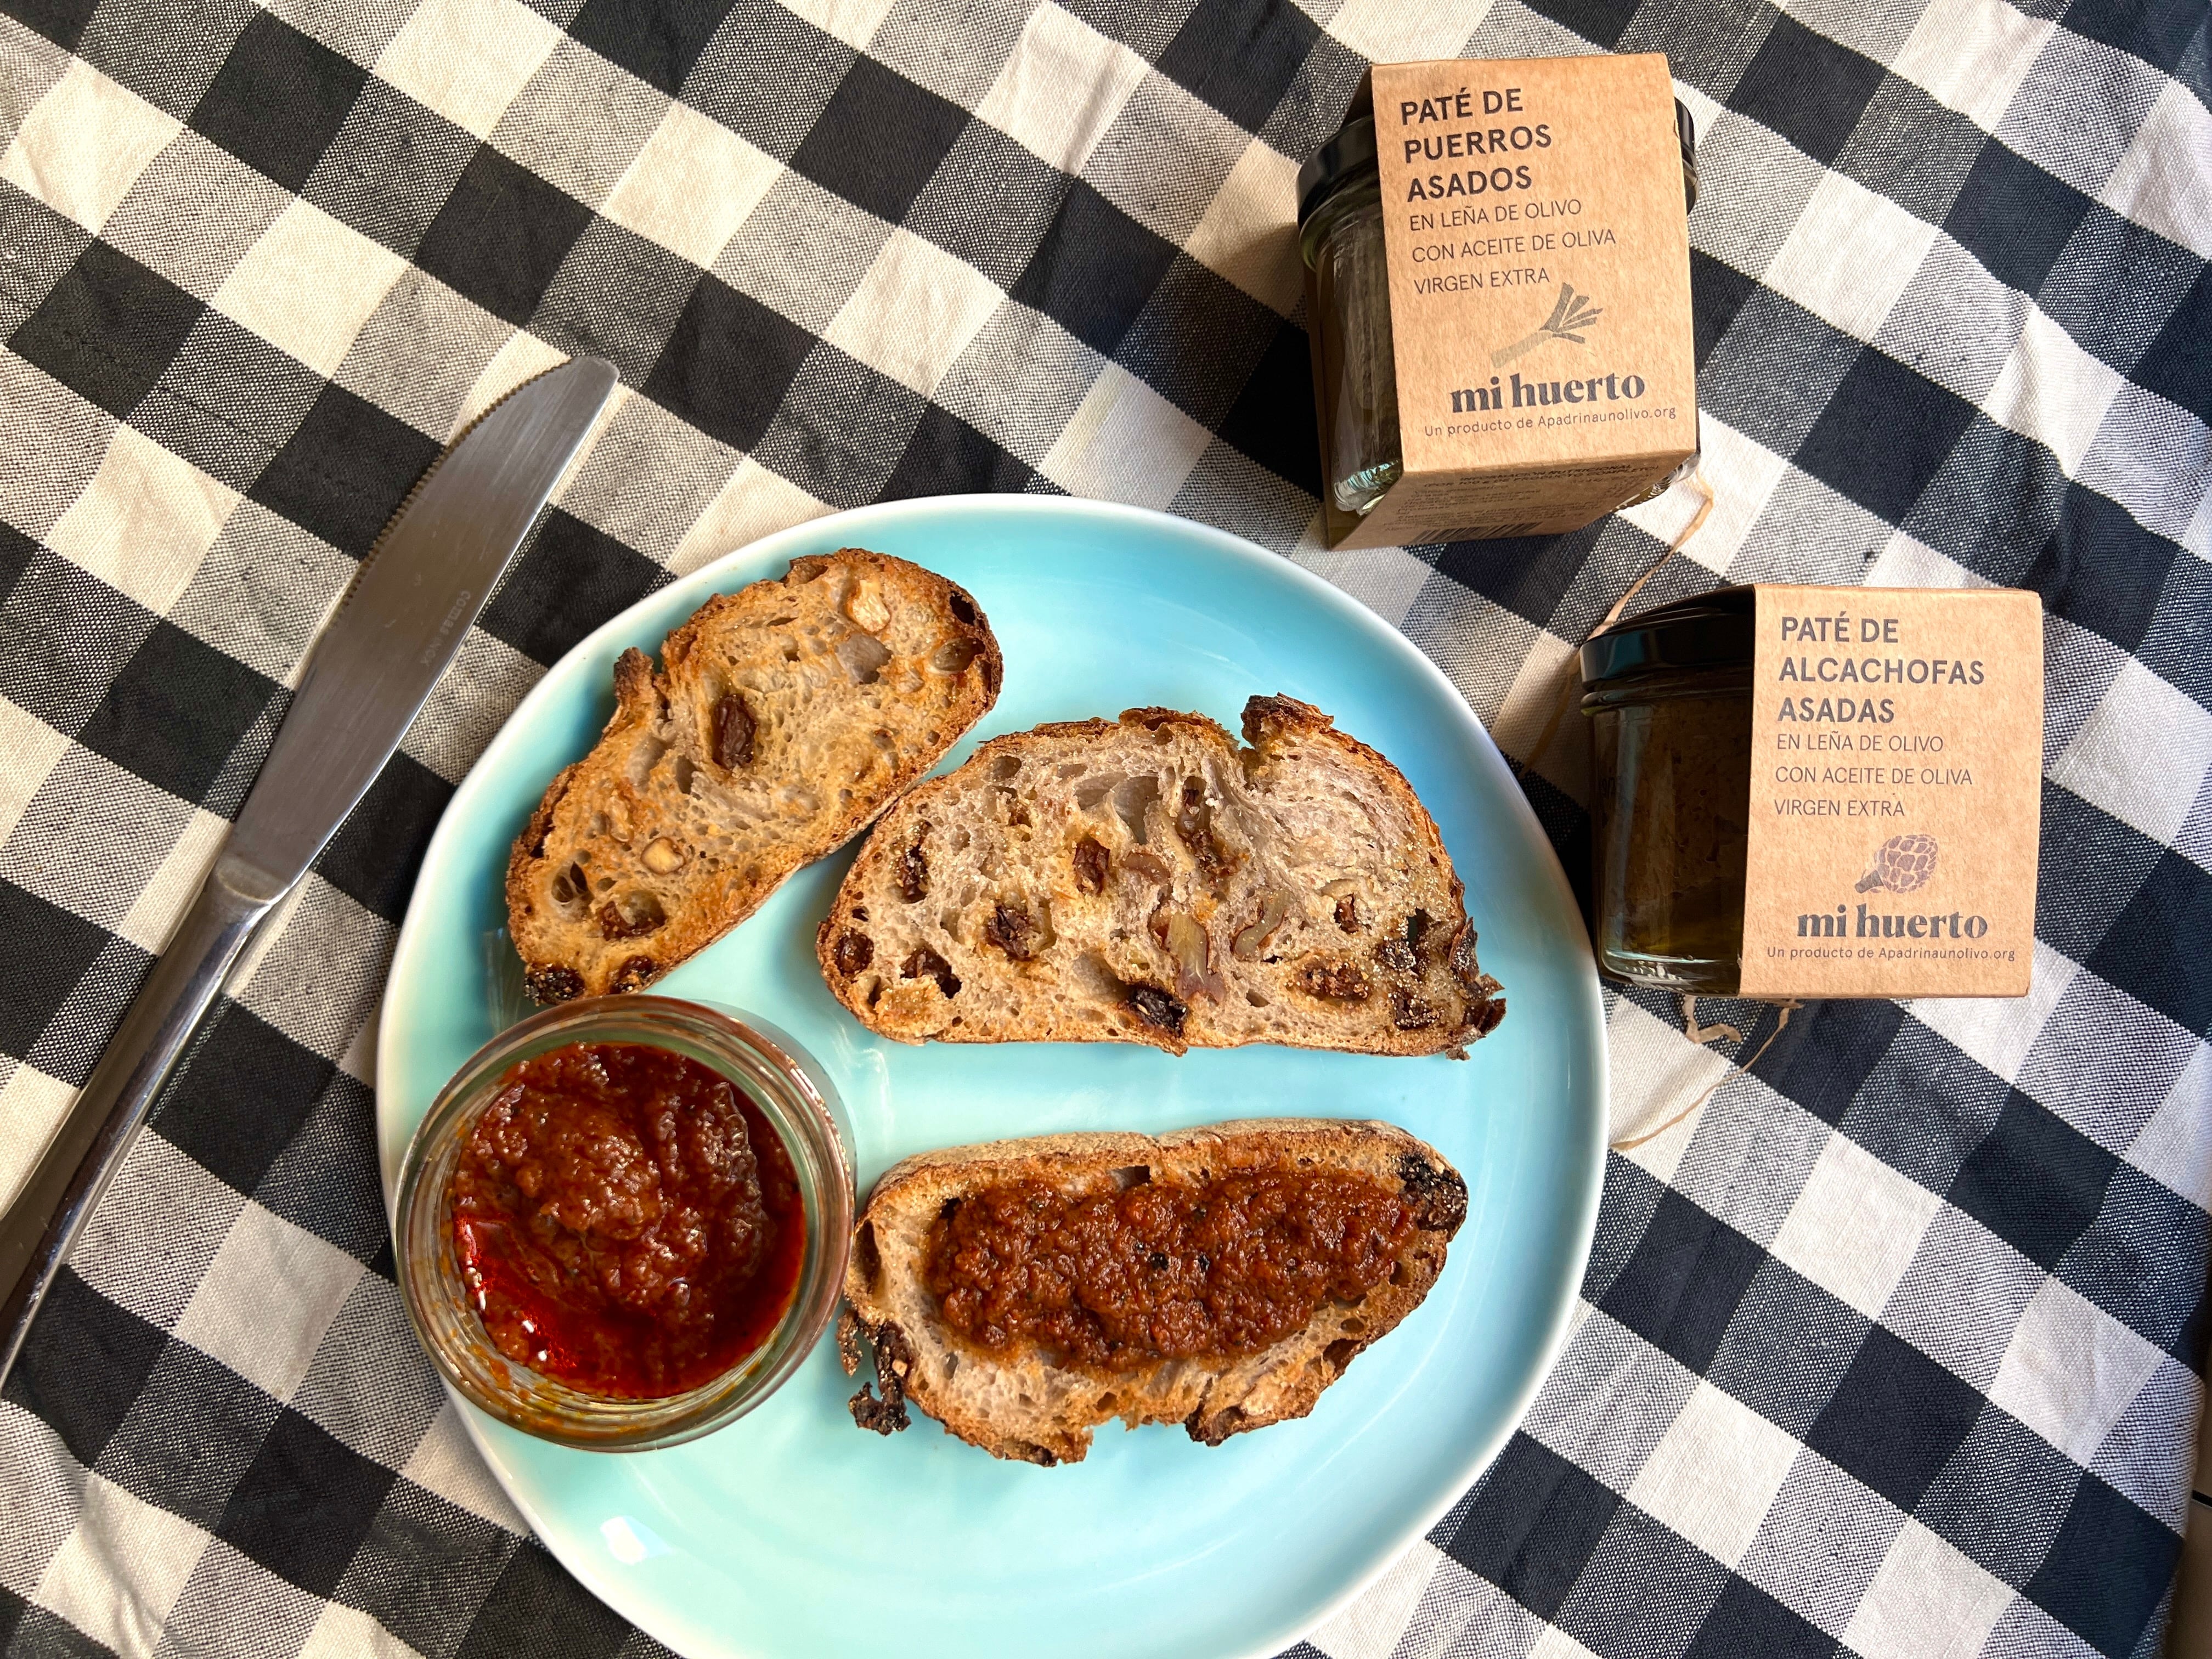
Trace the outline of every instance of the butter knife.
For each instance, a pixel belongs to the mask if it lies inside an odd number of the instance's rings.
[[[0,1218],[1,1382],[15,1362],[40,1306],[167,1078],[258,923],[286,897],[380,773],[481,611],[486,599],[586,437],[617,380],[610,363],[578,358],[527,383],[488,411],[434,465],[392,519],[313,646],[300,684],[222,853],[27,1182]]]

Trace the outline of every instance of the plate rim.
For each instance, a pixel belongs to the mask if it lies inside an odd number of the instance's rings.
[[[452,858],[457,823],[472,806],[488,756],[553,692],[553,681],[568,664],[629,628],[636,611],[687,587],[700,596],[727,590],[720,578],[736,566],[785,556],[784,548],[849,526],[857,538],[872,523],[957,517],[967,513],[1103,521],[1137,533],[1194,538],[1226,556],[1288,581],[1352,626],[1379,637],[1437,692],[1476,740],[1474,746],[1504,802],[1540,850],[1540,868],[1566,896],[1582,952],[1569,996],[1582,1006],[1589,1038],[1587,1070],[1594,1101],[1582,1147],[1573,1235],[1580,1241],[1540,1343],[1540,1363],[1531,1366],[1506,1412],[1438,1500],[1387,1534],[1387,1547],[1317,1607],[1218,1656],[1218,1659],[1270,1659],[1333,1619],[1391,1571],[1485,1473],[1521,1423],[1565,1346],[1590,1252],[1603,1186],[1610,1083],[1601,991],[1587,933],[1558,854],[1487,727],[1441,667],[1395,626],[1358,599],[1289,557],[1228,531],[1174,514],[1127,504],[1073,496],[970,493],[881,501],[817,515],[733,547],[626,605],[562,653],[509,713],[456,787],[427,846],[394,945],[378,1009],[375,1106],[380,1183],[390,1225],[396,1170],[384,1167],[385,1077],[405,1073],[396,1021],[385,1018],[401,967],[419,939],[418,900],[434,869]],[[647,1635],[683,1654],[657,1601],[636,1594],[636,1581],[603,1574],[597,1560],[549,1529],[537,1504],[520,1494],[495,1452],[489,1422],[440,1378],[465,1433],[501,1492],[549,1553],[598,1600]],[[673,1624],[694,1622],[678,1613]]]

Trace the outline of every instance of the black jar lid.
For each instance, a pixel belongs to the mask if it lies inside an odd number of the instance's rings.
[[[1695,155],[1695,132],[1693,118],[1686,106],[1678,98],[1674,102],[1678,140],[1682,157],[1686,190],[1686,212],[1694,210],[1699,191],[1699,179]]]
[[[1300,222],[1343,181],[1358,173],[1374,173],[1377,155],[1375,127],[1371,115],[1356,115],[1347,119],[1336,133],[1300,168],[1297,182],[1298,218]]]
[[[1618,623],[1591,637],[1580,649],[1582,678],[1586,688],[1595,689],[1609,682],[1653,671],[1747,667],[1752,663],[1755,641],[1754,587],[1737,585],[1678,600]]]
[[[1297,179],[1297,221],[1302,224],[1311,211],[1343,184],[1376,169],[1377,152],[1370,92],[1364,86],[1340,129],[1300,169]],[[1679,99],[1674,101],[1677,134],[1682,156],[1687,209],[1693,209],[1699,191],[1695,157],[1695,131],[1692,116]]]

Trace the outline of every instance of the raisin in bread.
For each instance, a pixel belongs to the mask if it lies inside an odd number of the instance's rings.
[[[556,775],[512,852],[507,879],[509,926],[532,994],[542,1003],[641,988],[714,940],[752,913],[789,874],[843,843],[932,768],[995,701],[1003,675],[1001,653],[981,611],[961,587],[903,559],[852,549],[794,560],[785,575],[712,598],[665,640],[659,671],[641,651],[626,650],[614,665],[617,709],[592,751]]]
[[[1453,1053],[1494,1028],[1505,1012],[1498,982],[1480,972],[1459,882],[1431,817],[1397,769],[1308,704],[1278,696],[1251,699],[1243,718],[1248,748],[1206,718],[1157,708],[1044,727],[988,741],[959,769],[917,787],[882,818],[848,874],[817,936],[817,953],[830,989],[872,1031],[904,1042],[1114,1041],[1147,1043],[1171,1051],[1261,1042],[1399,1056]]]
[[[1051,1135],[930,1152],[899,1163],[877,1183],[858,1224],[845,1285],[853,1322],[840,1328],[840,1346],[848,1374],[860,1358],[857,1334],[872,1345],[875,1395],[865,1385],[851,1403],[856,1423],[885,1434],[907,1426],[909,1401],[959,1437],[1000,1457],[1048,1465],[1082,1460],[1095,1426],[1119,1417],[1127,1425],[1178,1423],[1203,1444],[1307,1413],[1356,1356],[1394,1329],[1424,1298],[1445,1265],[1447,1247],[1467,1214],[1465,1181],[1431,1146],[1379,1121],[1285,1120],[1241,1121],[1152,1137],[1107,1132]],[[1125,1361],[1110,1369],[1061,1363],[1028,1342],[985,1348],[952,1330],[926,1272],[932,1224],[987,1188],[1014,1181],[1043,1184],[1073,1200],[1150,1183],[1218,1191],[1224,1176],[1272,1169],[1359,1175],[1404,1206],[1406,1227],[1372,1286],[1354,1298],[1321,1300],[1304,1325],[1257,1352]],[[1163,1280],[1155,1299],[1172,1319],[1175,1300],[1220,1297],[1226,1287],[1204,1282],[1212,1264],[1162,1256],[1146,1265]]]

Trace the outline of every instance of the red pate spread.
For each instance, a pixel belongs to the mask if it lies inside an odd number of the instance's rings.
[[[617,1399],[654,1399],[689,1391],[729,1370],[767,1341],[794,1296],[805,1245],[804,1216],[789,1156],[756,1104],[726,1079],[690,1058],[645,1044],[571,1043],[511,1066],[465,1140],[447,1192],[454,1248],[469,1298],[501,1355],[584,1393]]]
[[[1201,1184],[1157,1180],[1072,1196],[1045,1182],[1022,1179],[985,1188],[950,1203],[929,1225],[923,1271],[948,1327],[962,1340],[992,1352],[1032,1345],[1054,1364],[1121,1372],[1162,1359],[1217,1359],[1255,1354],[1304,1328],[1325,1301],[1356,1301],[1390,1276],[1415,1219],[1396,1188],[1360,1173],[1285,1167],[1236,1168]]]

